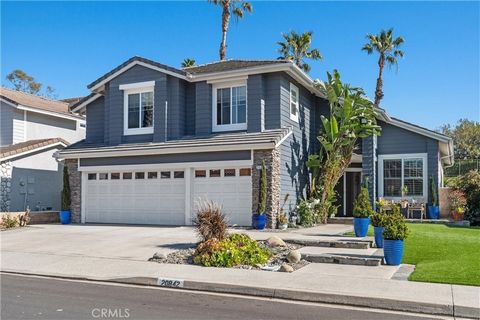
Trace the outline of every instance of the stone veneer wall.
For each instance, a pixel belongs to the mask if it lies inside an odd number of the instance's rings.
[[[0,212],[8,212],[10,209],[11,199],[10,201],[11,185],[12,166],[10,161],[5,161],[0,163]]]
[[[72,222],[77,223],[81,223],[81,172],[78,171],[78,159],[66,159],[65,164],[68,169],[70,186],[71,190],[71,206]]]
[[[276,228],[277,225],[276,220],[279,210],[280,200],[280,153],[278,149],[274,149],[270,150],[254,150],[252,176],[252,212],[258,212],[259,197],[260,175],[262,163],[262,160],[265,160],[267,175],[267,201],[266,205],[267,223],[267,228]]]

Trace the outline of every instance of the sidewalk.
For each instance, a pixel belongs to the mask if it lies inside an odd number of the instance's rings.
[[[478,319],[480,318],[480,288],[476,287],[391,280],[391,274],[397,269],[390,267],[376,267],[348,266],[311,264],[293,273],[286,273],[218,268],[208,268],[197,266],[160,264],[151,262],[109,258],[100,258],[66,255],[47,255],[40,253],[31,253],[3,251],[1,259],[1,271],[8,272],[127,283],[146,285],[157,285],[158,278],[173,280],[179,280],[185,289],[241,294],[304,301],[331,303],[367,307]]]

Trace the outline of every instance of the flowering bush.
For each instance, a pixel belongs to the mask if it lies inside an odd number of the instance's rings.
[[[454,190],[449,194],[448,198],[450,202],[451,209],[456,212],[463,212],[467,203],[467,201],[465,195],[462,191],[458,190]]]
[[[317,199],[313,199],[315,200],[301,200],[299,204],[297,206],[297,211],[300,218],[300,225],[305,226],[307,227],[312,226],[319,220],[317,218],[316,205],[317,207],[320,201]]]

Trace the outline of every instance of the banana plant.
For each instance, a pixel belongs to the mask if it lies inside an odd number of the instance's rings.
[[[357,139],[380,134],[381,129],[376,123],[374,104],[366,98],[361,88],[352,88],[347,84],[342,83],[339,72],[335,69],[333,74],[327,73],[328,83],[316,82],[319,88],[328,99],[330,110],[329,117],[321,116],[322,130],[317,138],[321,146],[319,153],[310,155],[307,164],[312,174],[311,185],[311,196],[320,200],[319,216],[323,222],[336,211],[336,200],[334,188],[350,163]]]

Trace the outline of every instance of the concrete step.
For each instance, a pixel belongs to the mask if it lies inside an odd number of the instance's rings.
[[[340,248],[303,247],[299,250],[303,259],[315,263],[327,263],[351,265],[374,266],[381,266],[383,259],[383,251],[375,248],[362,249]]]
[[[327,240],[305,239],[287,239],[284,241],[291,243],[307,246],[314,247],[323,247],[338,248],[361,249],[367,249],[373,246],[373,242],[369,240],[361,240],[340,238],[337,240]]]

